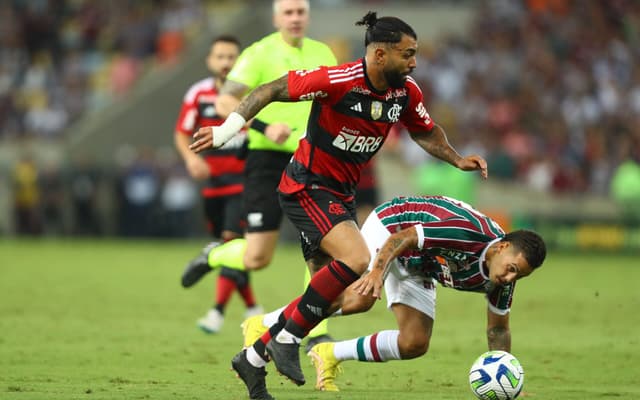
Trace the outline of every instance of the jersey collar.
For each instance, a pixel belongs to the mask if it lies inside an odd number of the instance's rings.
[[[489,248],[494,244],[503,239],[501,238],[496,238],[487,244],[480,255],[478,262],[479,264],[479,270],[482,276],[485,280],[489,280],[489,277],[486,275],[485,270],[484,264],[486,256],[486,254]]]

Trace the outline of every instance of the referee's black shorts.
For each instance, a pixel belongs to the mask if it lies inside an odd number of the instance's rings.
[[[247,226],[247,232],[258,232],[278,230],[281,224],[283,215],[279,204],[277,190],[283,171],[291,159],[291,153],[277,151],[255,150],[249,150],[245,165],[243,202]]]

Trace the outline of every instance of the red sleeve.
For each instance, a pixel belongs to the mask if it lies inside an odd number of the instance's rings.
[[[336,93],[340,86],[336,84],[331,84],[328,73],[328,67],[322,66],[314,69],[289,71],[288,76],[288,85],[289,95],[292,100],[316,100],[320,102],[327,102]]]
[[[198,110],[196,102],[197,96],[191,96],[190,97],[188,93],[184,98],[181,107],[178,119],[175,127],[175,131],[181,134],[191,136],[194,132],[195,127],[198,119]]]
[[[423,104],[423,97],[422,92],[415,81],[411,77],[407,77],[407,87],[409,95],[409,106],[401,116],[400,120],[405,125],[409,132],[418,132],[431,131],[434,125],[434,123]]]

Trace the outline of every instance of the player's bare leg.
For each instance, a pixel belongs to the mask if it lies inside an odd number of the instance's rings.
[[[255,232],[249,232],[244,235],[247,242],[246,250],[243,257],[243,263],[246,270],[258,270],[266,267],[271,263],[279,237],[279,230],[271,230],[273,231]]]

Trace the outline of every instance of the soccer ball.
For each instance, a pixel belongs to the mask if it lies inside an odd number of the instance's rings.
[[[478,399],[487,400],[511,400],[517,398],[522,389],[524,381],[524,371],[519,361],[510,353],[503,351],[488,351],[480,356],[473,364],[469,372],[469,381],[471,390]]]

